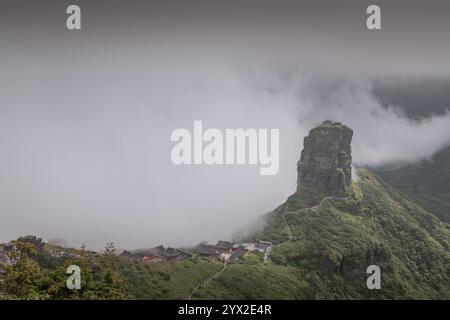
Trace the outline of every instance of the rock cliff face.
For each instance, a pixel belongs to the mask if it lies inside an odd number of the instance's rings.
[[[297,193],[308,192],[320,192],[324,197],[331,196],[344,197],[349,194],[351,187],[351,167],[352,163],[351,150],[351,142],[353,134],[353,130],[346,126],[338,122],[325,121],[319,126],[311,130],[309,134],[304,140],[304,146],[300,160],[297,165],[298,176],[297,185]]]

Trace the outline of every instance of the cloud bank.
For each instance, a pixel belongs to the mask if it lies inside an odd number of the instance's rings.
[[[121,63],[107,60],[91,65],[85,62],[69,64],[63,72],[42,72],[44,66],[31,63],[25,66],[26,77],[6,68],[9,78],[0,77],[3,92],[0,98],[0,190],[1,240],[8,240],[24,234],[36,234],[45,238],[64,238],[74,246],[84,242],[91,248],[101,248],[106,241],[115,241],[118,247],[131,248],[146,247],[163,243],[169,245],[191,245],[203,240],[229,239],[234,230],[275,207],[296,189],[296,163],[299,159],[303,138],[312,127],[327,119],[343,122],[354,129],[353,156],[357,165],[372,165],[399,159],[411,161],[428,156],[450,142],[450,115],[435,116],[419,122],[410,120],[393,106],[387,108],[381,105],[372,91],[371,83],[368,79],[343,78],[311,72],[286,72],[263,68],[254,69],[223,65],[205,68],[205,64],[166,68],[147,62],[143,64]],[[191,128],[194,120],[202,120],[205,126],[222,129],[231,128],[280,128],[280,170],[277,176],[261,176],[255,166],[174,166],[170,158],[172,130],[180,127]]]
[[[415,161],[432,155],[437,151],[450,143],[450,114],[448,110],[441,115],[432,115],[428,117],[412,118],[407,116],[402,108],[396,105],[384,105],[374,93],[372,82],[366,79],[337,79],[332,77],[322,78],[314,78],[309,77],[294,80],[291,85],[298,87],[298,116],[301,127],[311,127],[320,122],[325,118],[344,123],[354,129],[353,151],[354,163],[358,165],[377,165],[392,161]],[[447,106],[450,110],[450,100]]]

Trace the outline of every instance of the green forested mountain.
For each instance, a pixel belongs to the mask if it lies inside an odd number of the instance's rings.
[[[338,123],[326,122],[311,132],[298,164],[299,180],[297,191],[275,210],[263,216],[264,226],[258,231],[243,237],[241,243],[271,243],[271,250],[262,252],[250,251],[224,264],[216,255],[205,255],[194,249],[178,249],[189,258],[160,262],[154,255],[155,250],[166,250],[167,257],[173,257],[173,249],[155,248],[143,251],[125,252],[119,256],[110,243],[102,253],[90,252],[83,249],[68,249],[46,244],[35,237],[24,237],[0,248],[0,299],[450,299],[450,227],[443,219],[423,207],[432,208],[426,192],[445,199],[446,177],[438,173],[425,175],[419,168],[416,175],[406,175],[424,195],[420,200],[394,188],[368,169],[357,169],[358,181],[351,181],[351,130]],[[66,267],[72,264],[80,265],[82,272],[82,290],[67,290],[66,285]],[[367,267],[377,265],[381,271],[381,288],[369,290],[367,286]],[[445,160],[445,152],[435,158],[435,162],[420,164],[430,172],[436,167],[447,173],[449,164]]]
[[[450,230],[448,226],[413,202],[407,199],[367,170],[358,170],[360,179],[354,186],[362,198],[331,199],[314,209],[302,209],[295,206],[297,200],[294,195],[286,203],[270,214],[267,227],[259,234],[254,236],[274,240],[280,244],[275,246],[271,259],[274,264],[294,267],[301,272],[303,279],[316,292],[316,298],[334,299],[361,298],[405,299],[410,298],[450,298]],[[382,269],[382,290],[367,290],[366,285],[366,268],[374,263]],[[361,209],[359,214],[352,213],[359,205]],[[289,241],[288,225],[293,238]]]
[[[430,159],[423,160],[416,163],[399,163],[386,165],[372,169],[385,181],[405,194],[427,210],[433,213],[444,221],[450,224],[450,147],[447,147],[437,153]]]

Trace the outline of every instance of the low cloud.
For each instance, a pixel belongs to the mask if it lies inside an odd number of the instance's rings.
[[[85,242],[90,248],[101,248],[106,241],[115,241],[117,246],[127,248],[147,247],[161,243],[168,245],[190,245],[200,241],[230,238],[234,230],[277,206],[296,189],[296,163],[299,159],[303,138],[312,127],[328,119],[343,122],[354,129],[353,155],[356,165],[372,165],[399,159],[411,161],[428,156],[446,144],[450,135],[450,115],[435,116],[418,122],[409,119],[392,106],[382,106],[372,91],[371,82],[366,79],[345,79],[310,73],[286,73],[267,70],[237,71],[230,67],[218,66],[206,69],[204,65],[187,68],[174,65],[168,70],[152,65],[118,65],[112,70],[109,62],[97,63],[94,68],[84,61],[71,64],[65,72],[43,72],[34,65],[28,66],[26,77],[9,73],[9,77],[0,78],[4,92],[0,98],[0,142],[2,149],[0,163],[0,207],[2,240],[8,240],[24,234],[34,234],[47,238],[63,238],[75,246]],[[192,128],[194,120],[202,120],[205,126],[221,129],[232,128],[280,128],[280,170],[276,176],[261,176],[256,166],[174,166],[170,158],[171,132],[177,128]]]
[[[371,80],[359,79],[314,78],[308,77],[297,79],[290,84],[298,88],[298,101],[299,122],[302,127],[313,127],[325,119],[341,122],[349,126],[354,130],[353,151],[353,162],[357,165],[377,165],[392,161],[414,161],[432,156],[436,151],[450,144],[450,112],[446,111],[441,115],[432,115],[428,117],[408,117],[404,111],[405,106],[389,105],[382,104],[379,97],[374,94]]]

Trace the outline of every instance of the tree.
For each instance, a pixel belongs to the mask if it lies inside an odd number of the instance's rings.
[[[40,299],[48,297],[42,289],[42,271],[38,263],[32,260],[29,256],[36,254],[36,250],[34,245],[30,243],[26,243],[18,241],[13,241],[15,249],[7,253],[11,259],[15,261],[13,264],[2,265],[1,267],[3,275],[2,284],[2,291],[12,298],[19,299]]]
[[[115,267],[114,266],[114,262],[116,254],[116,250],[115,246],[113,242],[107,242],[106,246],[105,247],[105,254],[108,259],[109,259],[111,268]]]

